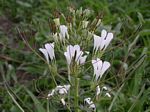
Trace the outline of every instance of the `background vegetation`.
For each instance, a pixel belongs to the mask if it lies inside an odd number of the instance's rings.
[[[114,112],[150,112],[150,56],[149,58],[150,52],[150,4],[150,0],[81,0],[71,0],[73,1],[65,0],[0,0],[0,112],[20,112],[19,105],[27,112],[46,112],[46,102],[45,98],[48,92],[52,88],[51,79],[48,70],[45,64],[24,44],[20,37],[21,34],[26,35],[26,38],[34,49],[38,51],[38,48],[42,46],[44,42],[51,41],[49,34],[51,29],[50,28],[49,18],[54,18],[55,12],[62,12],[67,16],[67,7],[71,6],[77,9],[82,6],[84,10],[86,7],[95,11],[95,15],[90,19],[94,19],[98,14],[103,15],[103,22],[102,27],[115,32],[115,38],[112,43],[112,47],[110,51],[106,53],[107,59],[111,60],[112,66],[108,76],[114,76],[113,80],[109,81],[105,81],[116,91],[112,99],[102,98],[100,102],[98,102],[97,109],[98,112],[102,111],[105,112],[109,111]],[[66,111],[65,109],[56,103],[50,103],[52,112],[56,110],[55,109],[60,107],[60,112]],[[16,29],[18,27],[22,33],[19,35]],[[66,70],[61,70],[63,76],[65,71]]]

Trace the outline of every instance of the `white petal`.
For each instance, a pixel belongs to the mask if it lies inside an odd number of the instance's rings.
[[[47,50],[42,48],[38,49],[43,53],[48,63],[49,63],[49,59]]]
[[[64,99],[62,97],[61,101],[64,106],[66,104]]]
[[[70,55],[68,52],[65,52],[64,54],[66,58],[68,66],[69,65],[71,64],[71,60]]]
[[[68,32],[67,28],[68,29],[65,25],[60,25],[60,36],[61,34],[62,38],[66,38],[64,37],[67,36]]]
[[[67,93],[66,89],[64,88],[62,88],[58,90],[59,94],[63,95],[63,94]]]
[[[78,45],[74,45],[74,50],[78,52],[80,51],[80,46]]]
[[[95,110],[96,108],[95,104],[94,104],[92,100],[91,102],[91,98],[85,98],[84,101],[85,104],[88,104],[89,108]]]
[[[105,38],[106,40],[107,34],[107,32],[104,28],[101,33],[101,40],[100,45],[100,49],[101,51],[104,47],[106,43]]]
[[[89,108],[93,110],[97,109],[96,108],[95,104],[93,103],[91,104],[90,104]]]
[[[84,64],[86,60],[87,56],[83,56],[85,57],[81,57],[80,60],[80,64]]]
[[[76,51],[76,55],[75,60],[77,63],[78,65],[83,54],[83,52],[82,51],[78,51],[77,53]]]
[[[106,93],[105,96],[108,96],[110,99],[111,95],[108,93]]]
[[[89,98],[85,98],[84,101],[85,105],[87,103],[89,106],[91,99],[92,98],[87,97]]]
[[[100,89],[99,84],[96,88],[96,95],[97,97],[100,93]]]
[[[98,36],[94,34],[94,51],[95,49],[97,53],[97,51],[100,46],[101,41],[101,37]]]
[[[54,88],[50,94],[48,94],[48,97],[50,97],[54,95],[55,91]]]
[[[92,60],[92,62],[94,69],[94,76],[96,81],[97,81],[100,75],[102,65],[102,61],[98,58],[96,60]]]
[[[104,38],[107,36],[107,32],[104,28],[101,33],[101,37]]]
[[[65,89],[68,91],[70,89],[70,85],[64,85]]]
[[[101,89],[107,90],[109,89],[105,86]]]
[[[105,40],[102,38],[101,37],[100,49],[101,50],[105,47],[106,41],[107,40]]]
[[[102,65],[100,77],[102,77],[102,76],[105,72],[110,66],[110,63],[105,61],[104,61],[103,65]]]
[[[58,91],[58,90],[63,88],[64,87],[59,85],[54,89],[57,91]]]
[[[54,56],[55,58],[54,51],[54,43],[49,43],[51,44],[46,43],[48,44],[45,44],[45,47],[49,55],[51,60],[53,60]]]
[[[108,33],[105,44],[105,46],[104,50],[105,50],[113,38],[113,33]]]
[[[64,53],[65,56],[68,64],[69,66],[71,63],[72,57],[73,57],[75,53],[74,48],[72,45],[68,45],[67,48],[67,52]]]
[[[67,52],[68,52],[71,59],[72,59],[73,56],[74,58],[75,52],[74,47],[71,45],[70,44],[67,48]]]
[[[96,60],[92,60],[92,64],[94,69],[94,78],[96,74],[97,64],[95,64],[96,62]]]
[[[80,51],[80,46],[79,45],[75,45],[74,48],[74,50],[76,54],[75,60],[79,65],[79,60],[83,53],[84,52]],[[73,58],[75,55],[74,53],[74,55]]]
[[[97,63],[96,61],[97,66],[96,70],[97,68],[96,73],[96,79],[97,81],[100,76],[102,66],[102,62],[98,57],[97,59]]]

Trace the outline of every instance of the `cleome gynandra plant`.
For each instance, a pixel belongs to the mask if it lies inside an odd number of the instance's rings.
[[[69,8],[69,16],[65,16],[64,14],[55,14],[55,18],[51,22],[51,33],[50,37],[52,41],[46,43],[38,49],[41,54],[41,57],[45,57],[43,59],[48,66],[50,71],[50,75],[53,81],[53,89],[49,90],[49,93],[47,93],[47,98],[48,102],[56,102],[63,107],[63,111],[78,112],[91,112],[97,110],[97,103],[101,98],[101,96],[106,97],[110,100],[113,96],[111,92],[111,88],[106,84],[104,78],[108,70],[111,66],[110,60],[104,60],[103,57],[107,48],[114,37],[113,33],[105,29],[99,28],[101,24],[101,16],[97,17],[93,20],[90,19],[94,12],[88,9],[82,10],[82,7],[78,10],[74,10],[73,8]],[[66,71],[64,76],[59,71],[63,69]],[[51,108],[50,106],[49,104],[49,108]],[[59,76],[59,81],[58,79]]]

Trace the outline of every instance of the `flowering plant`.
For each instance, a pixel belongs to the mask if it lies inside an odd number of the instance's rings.
[[[84,10],[80,9],[81,10],[76,10],[69,8],[71,17],[69,21],[62,13],[62,16],[53,19],[53,23],[55,27],[54,32],[53,29],[50,36],[53,42],[51,43],[49,42],[44,45],[45,48],[39,48],[39,51],[44,55],[45,61],[48,64],[53,81],[56,85],[50,91],[47,96],[48,102],[53,102],[53,98],[57,96],[60,101],[60,104],[62,104],[66,110],[78,112],[83,111],[96,111],[96,103],[100,98],[103,95],[109,98],[112,98],[111,92],[111,88],[106,86],[102,86],[101,82],[103,75],[106,75],[106,71],[110,68],[111,64],[103,59],[103,54],[105,53],[106,49],[114,37],[113,33],[109,32],[105,29],[101,29],[101,36],[98,36],[97,31],[101,23],[101,18],[97,18],[92,21],[88,20],[92,13],[89,9]],[[67,71],[67,78],[62,76],[58,71],[59,71],[57,60],[62,60],[66,63],[65,67]],[[83,79],[88,85],[88,89],[82,86]],[[63,83],[58,83],[57,77],[61,77]],[[65,22],[61,21],[63,17]],[[61,57],[58,57],[60,53]],[[87,94],[91,93],[90,96]],[[105,85],[105,83],[102,84]]]

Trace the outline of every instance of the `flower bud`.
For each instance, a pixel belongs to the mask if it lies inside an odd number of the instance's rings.
[[[89,21],[82,21],[82,26],[83,28],[87,28]]]
[[[101,23],[101,19],[98,19],[97,22],[96,27],[100,25]]]
[[[53,21],[55,22],[56,26],[59,26],[60,24],[60,19],[59,18],[55,18]]]

